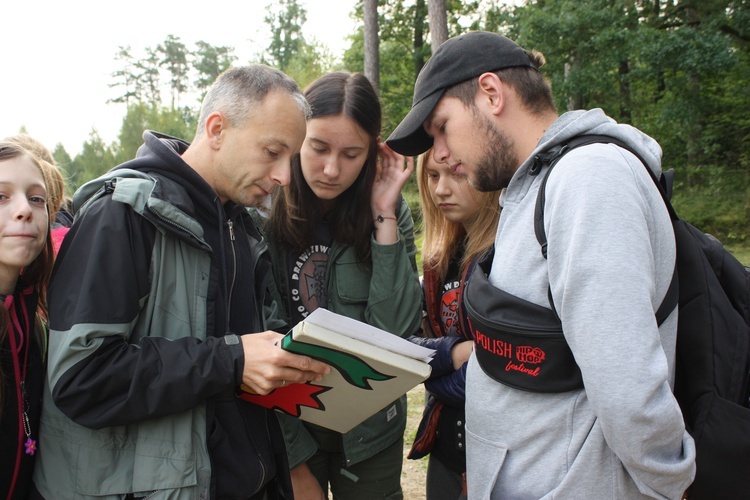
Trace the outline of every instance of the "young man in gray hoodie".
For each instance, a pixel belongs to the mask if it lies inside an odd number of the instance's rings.
[[[608,135],[625,142],[640,154],[654,174],[659,175],[661,150],[655,140],[627,125],[618,124],[597,109],[556,114],[549,84],[537,69],[545,62],[540,53],[527,51],[503,36],[485,32],[472,32],[446,41],[423,68],[415,85],[413,108],[386,142],[403,155],[417,155],[432,146],[435,162],[449,165],[481,191],[505,189],[500,201],[502,208],[488,280],[490,296],[512,296],[514,301],[548,313],[553,302],[577,378],[572,384],[553,373],[544,383],[537,368],[557,361],[557,352],[540,350],[522,356],[524,343],[504,341],[475,326],[475,351],[468,366],[466,394],[468,498],[681,498],[695,474],[695,448],[673,394],[677,309],[658,326],[655,315],[671,283],[675,264],[675,241],[669,216],[657,189],[642,163],[631,152],[612,144],[593,144],[575,149],[561,158],[547,181],[543,221],[548,243],[546,260],[534,233],[534,213],[539,187],[548,167],[535,166],[535,156],[582,134]],[[523,384],[508,385],[509,373],[529,379]],[[536,313],[520,319],[535,323]],[[511,312],[524,315],[514,304]]]

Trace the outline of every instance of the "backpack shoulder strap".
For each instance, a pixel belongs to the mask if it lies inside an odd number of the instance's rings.
[[[566,143],[555,147],[547,152],[536,155],[534,165],[531,170],[532,174],[539,173],[544,166],[548,164],[548,168],[543,178],[540,186],[536,203],[534,221],[535,233],[541,247],[542,254],[546,259],[547,253],[547,240],[544,228],[544,207],[546,199],[546,185],[549,175],[556,164],[565,154],[578,147],[598,143],[610,143],[621,147],[635,155],[646,168],[662,195],[673,219],[677,218],[676,214],[669,201],[665,186],[658,180],[639,153],[635,151],[627,144],[611,136],[590,134],[575,137]],[[671,183],[671,178],[665,181]]]
[[[531,169],[532,176],[538,174],[544,166],[549,165],[541,183],[536,202],[534,218],[534,226],[536,237],[540,245],[543,257],[547,259],[547,240],[544,225],[544,207],[546,199],[546,184],[550,173],[559,160],[568,152],[578,147],[598,143],[614,144],[630,152],[643,164],[660,193],[673,222],[679,219],[670,201],[672,189],[673,170],[661,175],[661,179],[657,178],[641,155],[625,142],[610,136],[604,135],[588,134],[574,137],[566,143],[555,147],[546,152],[536,155],[534,164]],[[660,326],[678,304],[679,291],[676,267],[668,291],[656,313],[657,322]],[[550,291],[549,296],[550,305],[555,310]]]

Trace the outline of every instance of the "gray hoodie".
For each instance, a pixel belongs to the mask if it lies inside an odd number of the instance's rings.
[[[613,145],[595,144],[578,148],[561,158],[547,183],[544,224],[548,240],[548,260],[544,259],[534,233],[534,207],[544,169],[538,176],[528,173],[535,154],[583,133],[611,135],[633,146],[657,175],[661,173],[659,144],[635,128],[616,123],[598,109],[565,113],[547,130],[536,149],[515,174],[501,200],[503,207],[495,242],[496,250],[489,282],[530,302],[549,307],[549,287],[567,340],[583,375],[585,389],[553,394],[525,392],[498,383],[484,374],[473,355],[468,365],[466,394],[468,498],[566,498],[585,499],[679,498],[692,481],[695,471],[695,447],[685,429],[679,407],[672,394],[677,316],[676,311],[658,328],[654,316],[670,284],[675,262],[675,243],[670,219],[660,195],[642,164],[630,152]]]

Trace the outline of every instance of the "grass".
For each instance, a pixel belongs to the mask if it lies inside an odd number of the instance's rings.
[[[732,245],[725,245],[725,248],[729,251],[742,263],[746,266],[750,266],[750,245],[746,244],[734,244]]]
[[[422,413],[424,406],[424,386],[420,384],[407,393],[407,424],[404,436],[404,441],[403,464],[401,480],[403,492],[403,496],[405,500],[425,500],[425,485],[427,465],[427,457],[417,460],[410,460],[406,458],[413,442],[418,425],[421,419]]]

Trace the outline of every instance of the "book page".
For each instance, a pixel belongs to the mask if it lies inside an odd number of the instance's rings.
[[[334,313],[323,308],[318,308],[305,318],[304,322],[310,323],[336,332],[348,337],[360,340],[393,352],[424,361],[429,362],[435,354],[435,350],[414,344],[400,337],[368,324]]]

